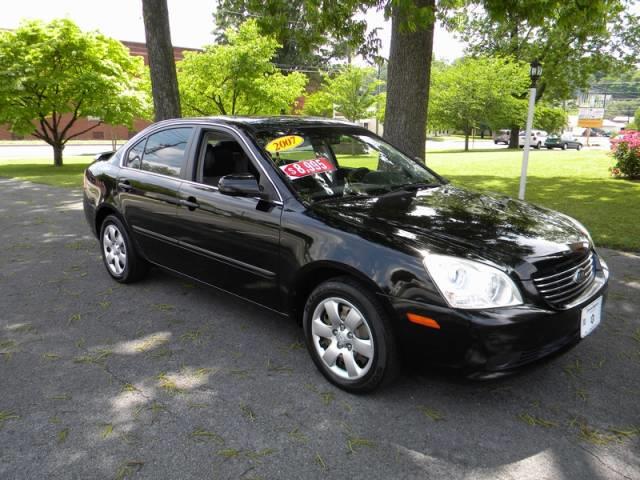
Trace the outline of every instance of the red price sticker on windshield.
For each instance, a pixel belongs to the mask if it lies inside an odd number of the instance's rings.
[[[330,160],[324,157],[319,157],[312,160],[304,160],[282,166],[280,168],[288,177],[294,179],[325,172],[330,172],[336,170],[336,167],[332,164]]]

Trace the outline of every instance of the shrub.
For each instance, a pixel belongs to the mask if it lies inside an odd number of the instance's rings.
[[[611,140],[612,155],[616,161],[615,165],[609,169],[613,177],[626,177],[632,179],[636,179],[640,178],[640,131],[626,131],[616,138]]]

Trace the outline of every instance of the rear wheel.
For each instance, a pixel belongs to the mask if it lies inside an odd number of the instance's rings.
[[[123,283],[131,283],[143,277],[146,273],[148,269],[148,264],[135,250],[124,225],[115,215],[110,215],[105,218],[102,224],[100,232],[100,241],[103,260],[108,273],[117,281]]]
[[[356,393],[370,391],[393,380],[397,375],[399,368],[397,349],[392,329],[386,318],[385,312],[375,295],[365,287],[347,277],[341,277],[323,283],[314,290],[307,300],[304,311],[303,323],[305,338],[308,350],[316,366],[327,379],[344,390]]]
[[[577,151],[581,150],[582,146],[581,144],[577,144],[576,149]]]
[[[535,149],[538,149],[538,151],[541,147],[541,142],[538,142],[535,147]]]
[[[562,146],[562,150],[567,150],[568,147],[566,143],[563,143]]]

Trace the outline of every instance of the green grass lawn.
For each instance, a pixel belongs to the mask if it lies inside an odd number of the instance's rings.
[[[640,223],[637,218],[640,207],[640,183],[614,179],[609,176],[607,168],[613,163],[607,151],[531,151],[529,166],[526,200],[561,211],[579,220],[590,230],[597,245],[632,251],[640,251]],[[489,190],[517,197],[522,152],[500,149],[468,152],[427,152],[427,165],[439,173],[449,178],[453,184],[476,190]],[[51,159],[21,160],[0,160],[0,176],[17,178],[55,186],[78,188],[82,186],[82,172],[92,157],[67,157],[63,168],[53,168]],[[356,166],[374,165],[376,161],[373,156],[341,156],[341,163]]]
[[[69,188],[82,188],[82,174],[87,165],[93,160],[93,156],[70,156],[63,159],[64,164],[63,167],[54,167],[52,158],[18,159],[0,160],[0,177],[8,177],[31,181],[31,182]]]

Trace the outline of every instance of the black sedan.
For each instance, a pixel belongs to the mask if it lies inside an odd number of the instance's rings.
[[[559,148],[563,150],[572,149],[581,150],[583,144],[570,134],[561,134],[563,135],[551,134],[545,141],[544,146],[549,149]]]
[[[568,216],[506,197],[480,194],[457,187],[364,128],[337,121],[291,117],[269,118],[210,118],[163,121],[147,128],[114,153],[101,155],[84,173],[84,210],[88,223],[100,242],[106,271],[122,284],[140,279],[152,263],[223,290],[300,321],[310,355],[321,372],[334,384],[353,392],[371,390],[397,375],[400,355],[413,350],[437,363],[458,367],[477,375],[502,374],[578,343],[601,323],[609,272],[584,227]]]

